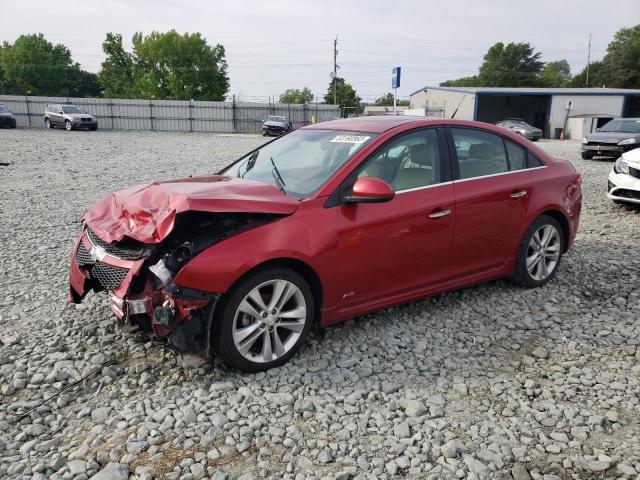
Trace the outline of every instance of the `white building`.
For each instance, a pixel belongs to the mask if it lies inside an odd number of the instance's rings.
[[[419,109],[428,114],[432,112],[440,112],[439,117],[475,120],[492,123],[508,118],[519,118],[543,130],[545,138],[554,137],[564,127],[567,117],[588,116],[598,119],[593,123],[595,129],[613,117],[640,117],[640,90],[628,89],[593,88],[504,88],[482,87],[425,87],[410,95],[412,110]]]

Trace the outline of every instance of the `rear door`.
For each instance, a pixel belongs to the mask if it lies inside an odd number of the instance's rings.
[[[369,177],[381,178],[396,190],[396,197],[387,203],[342,204],[338,206],[338,224],[337,255],[340,273],[335,280],[339,287],[341,308],[345,309],[373,302],[431,285],[445,282],[449,279],[450,257],[453,234],[454,202],[449,160],[442,128],[425,128],[400,135],[381,147],[366,160],[347,183],[348,190],[356,178]]]
[[[453,279],[476,274],[501,267],[513,256],[522,237],[533,187],[535,175],[527,170],[526,150],[501,136],[481,129],[451,126],[448,130],[448,138],[454,161],[455,230],[451,272]]]
[[[50,114],[49,119],[50,117],[50,122],[52,125],[59,126],[63,125],[62,109],[61,105],[52,105],[49,110]]]

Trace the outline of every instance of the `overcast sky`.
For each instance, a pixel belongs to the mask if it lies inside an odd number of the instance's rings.
[[[339,74],[352,84],[364,101],[371,101],[390,90],[391,68],[399,64],[403,70],[399,96],[404,97],[426,85],[436,85],[443,80],[476,74],[487,48],[496,42],[529,42],[548,61],[567,58],[575,74],[586,65],[588,33],[593,33],[592,60],[600,59],[617,29],[640,23],[640,6],[637,0],[529,0],[525,2],[513,0],[448,0],[442,1],[420,0],[389,1],[375,0],[264,0],[260,1],[137,0],[0,0],[0,40],[12,42],[21,34],[41,32],[49,40],[69,47],[75,60],[89,71],[97,72],[104,57],[100,47],[107,31],[122,33],[128,49],[133,32],[165,31],[173,28],[180,32],[201,32],[210,44],[221,43],[226,49],[232,92],[247,100],[265,100],[287,89],[309,86],[318,97],[326,93],[333,60],[333,39],[337,34]]]

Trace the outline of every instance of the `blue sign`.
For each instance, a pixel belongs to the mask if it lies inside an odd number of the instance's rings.
[[[392,88],[398,88],[400,87],[401,73],[401,67],[396,67],[392,69]]]

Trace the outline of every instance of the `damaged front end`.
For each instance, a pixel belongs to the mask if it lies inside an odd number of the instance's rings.
[[[117,241],[107,242],[96,234],[86,216],[82,232],[75,244],[70,269],[70,285],[69,302],[79,303],[89,291],[99,292],[104,291],[108,294],[110,308],[121,324],[136,327],[167,340],[170,345],[180,351],[196,352],[209,358],[210,323],[220,294],[189,289],[174,284],[173,279],[183,266],[202,251],[230,236],[274,220],[282,215],[261,213],[227,213],[186,211],[176,215],[172,230],[157,242],[145,243],[126,236]]]

